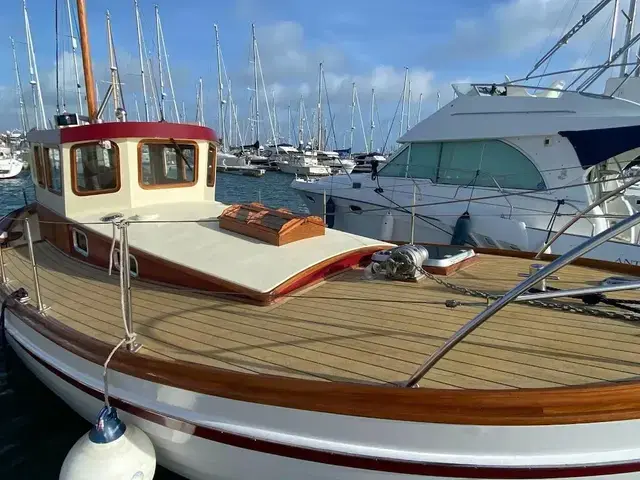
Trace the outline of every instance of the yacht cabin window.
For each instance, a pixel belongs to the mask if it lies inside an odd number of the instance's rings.
[[[193,142],[164,140],[144,140],[139,143],[138,151],[139,159],[139,183],[142,188],[164,188],[183,187],[195,185],[197,178],[197,144]]]
[[[408,177],[416,179],[429,179],[436,183],[454,185],[473,185],[482,187],[541,190],[546,188],[545,182],[535,165],[519,150],[503,142],[496,140],[480,141],[417,143],[411,144],[395,157],[378,174],[384,177]]]
[[[49,191],[58,194],[62,194],[62,180],[61,171],[60,152],[59,148],[43,147],[42,154],[44,166],[47,185]]]
[[[207,187],[215,187],[216,171],[216,161],[217,151],[215,145],[209,142],[208,153],[207,176]]]
[[[43,165],[42,152],[42,147],[39,145],[33,145],[33,164],[36,183],[43,188],[46,188],[46,184],[45,173]]]
[[[108,141],[103,141],[74,145],[71,149],[71,161],[72,189],[75,194],[81,196],[118,192],[120,185],[119,152],[116,144]]]

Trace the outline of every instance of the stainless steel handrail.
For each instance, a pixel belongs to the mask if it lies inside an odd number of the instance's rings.
[[[604,285],[596,287],[592,287],[576,289],[560,290],[553,290],[519,296],[512,301],[516,302],[524,302],[532,300],[539,300],[566,297],[586,295],[640,289],[640,281],[633,282],[629,281],[623,283],[611,285]]]
[[[0,285],[6,285],[8,282],[8,278],[6,272],[3,255],[3,248],[1,242],[0,245]]]
[[[575,247],[540,270],[516,286],[463,326],[423,363],[404,385],[406,387],[414,387],[432,367],[460,342],[492,316],[536,284],[579,257],[626,230],[640,223],[640,213],[637,213]]]
[[[640,182],[640,175],[631,181],[613,190],[604,196],[598,199],[590,204],[582,210],[568,222],[550,239],[543,245],[534,258],[535,259],[539,259],[546,249],[555,242],[558,238],[581,218],[596,207],[629,187],[639,182]]]
[[[42,301],[39,280],[36,261],[34,252],[33,243],[29,220],[28,218],[24,218],[24,225],[27,238],[29,254],[32,268],[34,287],[36,295],[37,305],[38,309],[41,313],[45,311],[45,306]]]

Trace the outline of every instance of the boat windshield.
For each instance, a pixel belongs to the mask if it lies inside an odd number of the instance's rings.
[[[177,142],[170,140],[146,140],[139,143],[139,183],[144,188],[166,188],[188,186],[195,185],[197,178],[197,144],[184,141]]]

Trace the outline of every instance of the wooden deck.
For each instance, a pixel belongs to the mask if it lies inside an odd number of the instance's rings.
[[[139,354],[168,359],[177,359],[249,373],[278,375],[327,381],[382,383],[406,380],[430,353],[483,308],[481,299],[458,294],[427,279],[417,284],[385,281],[362,281],[362,271],[350,271],[269,307],[252,306],[206,294],[139,281],[132,281],[134,328],[144,346]],[[522,305],[510,305],[483,325],[445,357],[420,384],[428,387],[494,389],[548,387],[626,380],[640,375],[640,324]],[[71,259],[43,241],[35,245],[41,287],[48,314],[79,331],[114,346],[123,336],[118,271],[110,278],[105,271]],[[528,271],[529,260],[484,255],[481,261],[445,279],[455,284],[502,293],[521,280],[516,274]],[[4,251],[12,289],[22,285],[34,296],[30,264],[25,246]],[[559,288],[578,288],[611,275],[607,272],[572,266],[559,271]],[[475,304],[449,309],[443,305],[448,298]],[[637,298],[637,291],[610,295],[617,298]]]

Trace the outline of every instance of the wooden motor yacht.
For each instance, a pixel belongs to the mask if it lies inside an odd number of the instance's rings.
[[[138,426],[151,440],[160,464],[190,479],[387,479],[640,478],[640,370],[636,307],[639,267],[583,258],[584,253],[640,222],[636,213],[560,257],[440,246],[399,246],[325,228],[324,218],[302,216],[256,204],[227,206],[215,201],[216,133],[206,127],[162,122],[97,123],[85,57],[90,122],[29,133],[37,202],[0,220],[0,296],[7,343],[38,378],[84,418],[93,422],[107,394],[126,424]],[[86,23],[81,19],[83,48],[86,52]],[[50,168],[56,150],[61,168]]]

